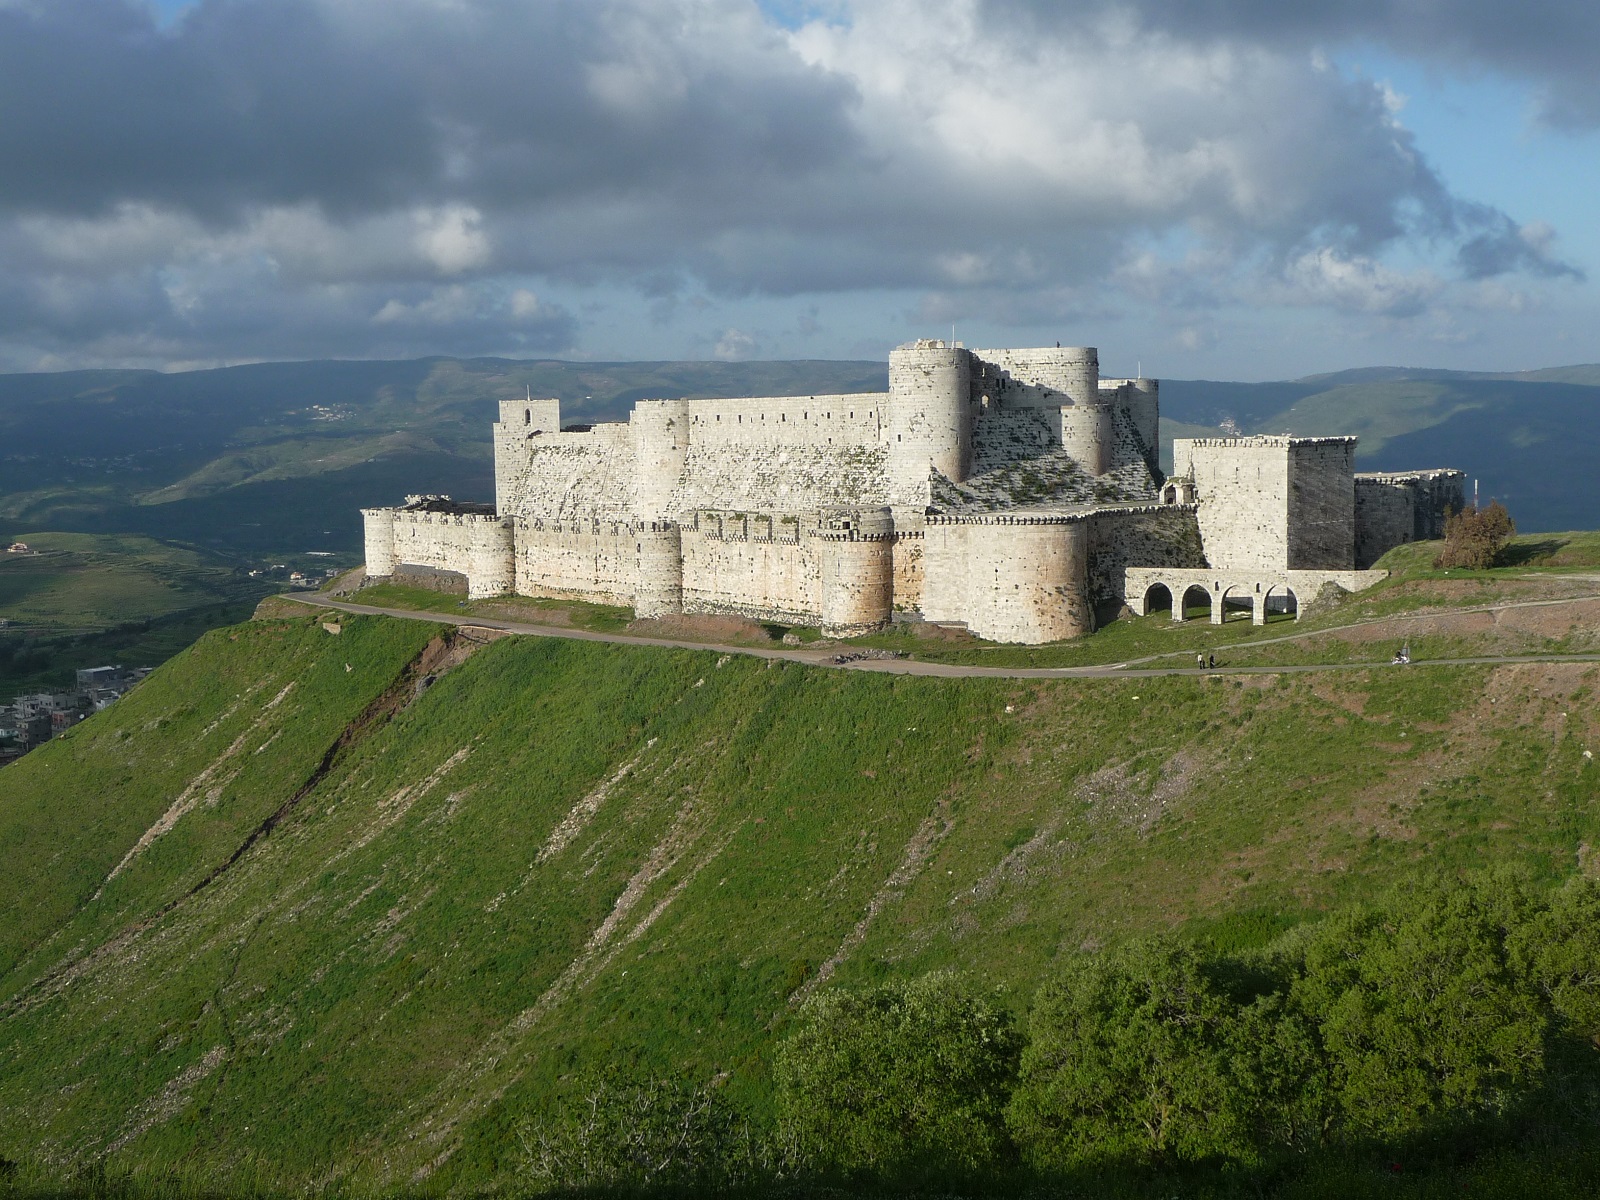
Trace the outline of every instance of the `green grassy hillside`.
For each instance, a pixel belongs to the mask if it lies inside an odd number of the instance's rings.
[[[209,634],[118,705],[0,773],[0,906],[0,1155],[62,1180],[91,1165],[138,1174],[189,1171],[220,1192],[250,1187],[477,1188],[515,1183],[518,1118],[598,1062],[723,1084],[756,1112],[768,1101],[772,1055],[798,1000],[820,986],[856,987],[954,965],[995,987],[1020,1012],[1056,958],[1172,928],[1230,947],[1250,946],[1423,869],[1513,864],[1541,884],[1598,868],[1596,665],[1558,664],[1271,677],[1052,681],[934,680],[826,670],[740,657],[528,638],[448,646],[426,622],[346,617],[335,635],[318,618],[265,620]]]

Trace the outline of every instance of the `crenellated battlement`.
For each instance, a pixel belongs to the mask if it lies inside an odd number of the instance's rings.
[[[563,427],[557,398],[502,400],[494,427],[495,503],[474,505],[420,492],[394,508],[365,508],[368,574],[378,579],[407,564],[465,574],[472,596],[506,591],[631,605],[643,616],[682,612],[733,613],[847,634],[877,628],[898,612],[963,623],[981,636],[1029,642],[1076,636],[1124,601],[1128,569],[1323,570],[1348,579],[1355,561],[1431,529],[1459,474],[1449,472],[1353,477],[1355,438],[1261,435],[1178,440],[1172,479],[1159,470],[1159,382],[1149,378],[1100,378],[1097,349],[1083,346],[973,350],[958,342],[926,338],[897,347],[888,358],[888,392],[774,397],[639,400],[626,421]]]

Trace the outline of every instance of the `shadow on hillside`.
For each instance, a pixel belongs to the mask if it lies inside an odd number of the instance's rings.
[[[1570,544],[1570,539],[1547,538],[1536,541],[1516,542],[1504,547],[1498,557],[1497,566],[1513,567],[1546,564]]]

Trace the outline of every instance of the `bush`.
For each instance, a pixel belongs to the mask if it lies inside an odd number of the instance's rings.
[[[541,1189],[731,1184],[744,1181],[753,1173],[759,1156],[749,1122],[723,1100],[713,1086],[660,1078],[628,1080],[613,1070],[580,1084],[573,1095],[517,1122],[518,1176]]]
[[[1003,1114],[1016,1068],[1021,1042],[1009,1013],[958,976],[942,972],[908,983],[891,983],[860,993],[825,991],[805,1003],[798,1014],[798,1027],[779,1050],[775,1065],[780,1114],[799,1154],[817,1167],[900,1176],[924,1176],[971,1173],[994,1165],[1008,1151]]]
[[[1042,987],[1035,1004],[1016,1091],[1008,1113],[1011,1131],[1031,1166],[1050,1171],[1108,1159],[1181,1161],[1252,1153],[1249,1125],[1235,1077],[1234,1053],[1244,1025],[1238,1006],[1207,980],[1195,951],[1164,942],[1138,943],[1117,954],[1078,959]]]
[[[1515,525],[1504,506],[1497,501],[1482,509],[1470,506],[1446,518],[1445,545],[1433,564],[1437,568],[1486,569],[1494,565],[1505,544],[1516,532]]]
[[[1509,962],[1499,899],[1460,885],[1434,882],[1400,898],[1389,912],[1346,915],[1328,920],[1307,943],[1303,976],[1294,986],[1294,1002],[1317,1022],[1344,1126],[1352,1132],[1389,1137],[1421,1130],[1440,1122],[1501,1112],[1539,1083],[1548,1020],[1536,994]]]

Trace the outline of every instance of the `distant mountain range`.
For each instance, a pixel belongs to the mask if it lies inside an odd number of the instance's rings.
[[[598,363],[434,358],[422,360],[261,364],[175,374],[114,370],[0,376],[0,538],[44,529],[139,533],[201,545],[240,559],[322,549],[355,552],[360,540],[359,508],[423,489],[485,499],[493,493],[489,428],[498,398],[525,393],[560,396],[569,423],[623,418],[635,400],[650,397],[822,394],[887,388],[885,363],[844,361]],[[1161,392],[1164,451],[1173,438],[1231,431],[1359,435],[1361,469],[1457,466],[1507,505],[1524,531],[1600,527],[1600,497],[1581,483],[1600,452],[1600,364],[1501,374],[1379,367],[1266,384],[1164,379]]]

